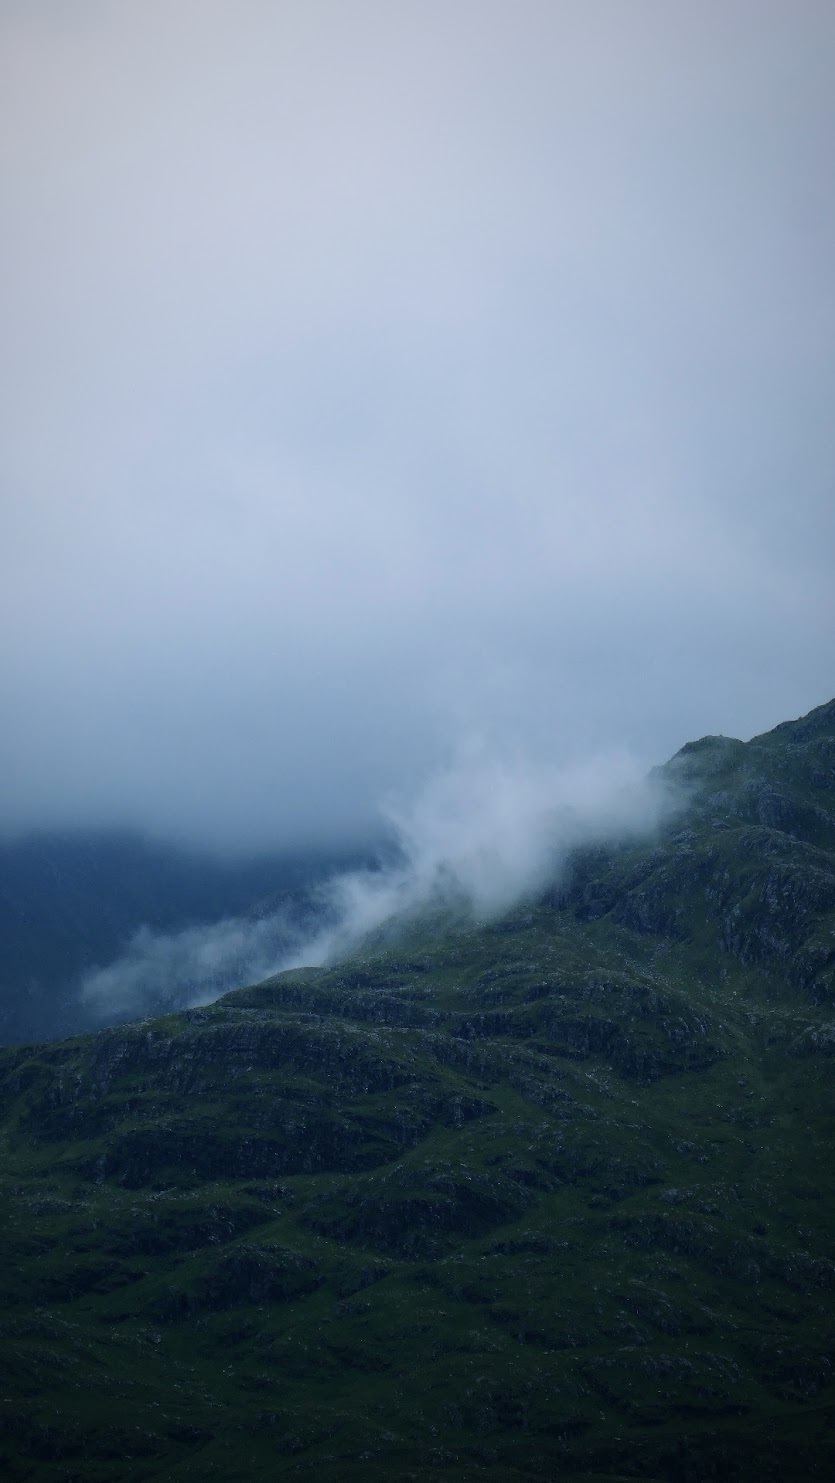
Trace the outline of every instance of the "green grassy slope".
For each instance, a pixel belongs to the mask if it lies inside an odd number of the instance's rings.
[[[683,750],[668,769],[688,791],[688,804],[653,842],[583,853],[561,885],[489,927],[418,928],[335,969],[285,974],[197,1010],[51,1045],[2,1052],[3,1227],[0,1460],[9,1479],[447,1479],[745,1480],[827,1478],[835,1467],[833,1168],[835,1009],[835,703],[747,745],[712,737]]]

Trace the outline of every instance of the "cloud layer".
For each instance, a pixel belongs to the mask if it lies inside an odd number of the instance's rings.
[[[614,738],[649,765],[703,731],[750,734],[826,699],[832,691],[833,422],[835,209],[828,143],[835,134],[835,13],[825,0],[729,0],[688,8],[644,0],[519,0],[267,2],[263,0],[173,0],[118,7],[96,0],[6,2],[0,11],[0,165],[4,240],[0,585],[3,825],[118,821],[236,848],[367,834],[381,794],[412,789],[445,766],[462,736],[524,752],[534,768],[568,765]]]

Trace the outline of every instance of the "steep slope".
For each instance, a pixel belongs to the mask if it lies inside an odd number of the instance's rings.
[[[560,898],[587,921],[603,915],[638,932],[685,943],[691,964],[699,959],[722,972],[729,970],[728,957],[742,968],[756,968],[801,991],[815,1003],[835,1001],[835,942],[831,933],[835,908],[835,741],[835,703],[829,703],[797,722],[786,723],[747,744],[720,737],[708,737],[687,746],[660,772],[684,789],[690,805],[652,851],[637,849],[588,856],[578,864],[570,890]]]
[[[747,744],[711,737],[685,748],[667,768],[688,793],[681,811],[650,844],[583,852],[563,883],[489,927],[413,928],[334,969],[284,974],[200,1009],[53,1045],[8,1049],[2,1056],[4,1283],[0,1456],[9,1479],[481,1479],[804,1479],[831,1476],[835,1458],[831,1341],[835,1304],[832,1053],[835,1048],[835,704]]]

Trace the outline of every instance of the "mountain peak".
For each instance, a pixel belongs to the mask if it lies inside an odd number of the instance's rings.
[[[831,737],[835,740],[835,698],[810,711],[805,715],[794,720],[782,722],[770,731],[752,739],[760,743],[772,738],[781,741],[787,740],[791,743],[802,743],[817,737]]]

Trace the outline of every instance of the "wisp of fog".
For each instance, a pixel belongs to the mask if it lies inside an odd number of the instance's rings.
[[[383,927],[390,938],[428,913],[454,911],[460,918],[487,922],[559,877],[573,848],[597,840],[619,840],[653,830],[675,805],[669,782],[656,775],[644,777],[626,755],[606,755],[569,768],[548,767],[522,758],[492,758],[481,745],[462,747],[454,764],[428,780],[409,800],[388,800],[382,808],[393,846],[377,867],[339,873],[298,901],[264,916],[231,918],[164,935],[140,928],[121,958],[86,975],[81,995],[96,1018],[104,1020],[211,1002],[227,990],[292,967],[330,965],[356,950]]]

